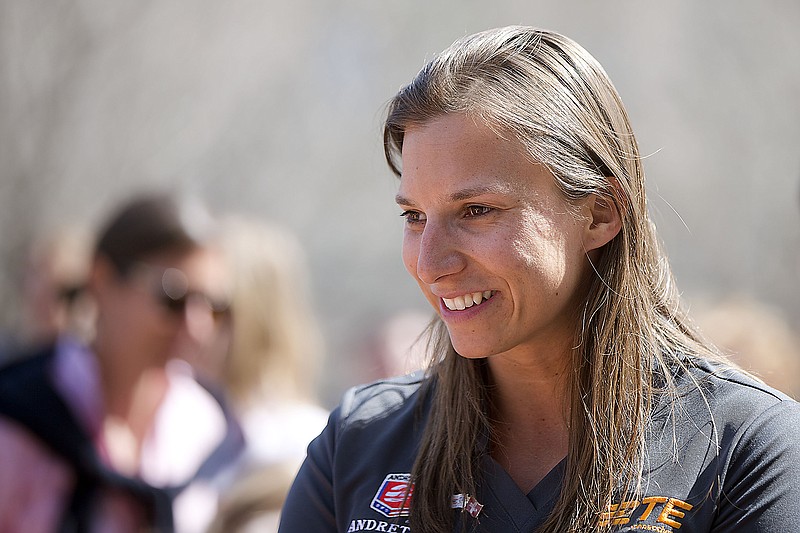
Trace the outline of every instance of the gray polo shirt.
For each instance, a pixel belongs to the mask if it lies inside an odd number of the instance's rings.
[[[694,361],[693,369],[676,373],[680,396],[655,408],[650,424],[642,494],[634,499],[615,502],[599,519],[620,532],[800,532],[800,404],[781,393],[735,371],[720,368],[704,361]],[[408,481],[429,408],[420,398],[421,376],[414,375],[358,387],[347,392],[322,434],[309,445],[308,456],[295,481],[282,512],[280,533],[358,532],[363,531],[411,533],[408,521]],[[524,494],[505,471],[487,454],[481,460],[481,479],[475,500],[484,506],[476,518],[455,508],[455,531],[506,533],[535,531],[551,510],[563,480],[564,462],[555,467],[530,493]]]

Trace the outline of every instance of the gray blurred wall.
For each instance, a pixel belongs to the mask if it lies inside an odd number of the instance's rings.
[[[327,341],[327,366],[321,388],[326,403],[334,403],[343,388],[363,378],[362,343],[390,314],[426,306],[398,259],[402,225],[393,198],[396,184],[381,159],[380,125],[385,101],[433,55],[462,35],[501,24],[529,24],[562,31],[588,48],[606,67],[627,105],[646,160],[652,209],[685,296],[691,304],[744,294],[776,308],[795,328],[800,319],[800,3],[795,0],[558,1],[355,1],[151,0],[111,2],[96,0],[1,0],[0,5],[0,258],[1,326],[14,328],[24,253],[33,237],[67,223],[93,223],[130,191],[163,185],[201,196],[218,212],[242,212],[260,216],[293,230],[306,246],[313,276],[315,302]]]

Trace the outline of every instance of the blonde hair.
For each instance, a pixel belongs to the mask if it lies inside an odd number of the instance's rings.
[[[231,306],[232,314],[232,331],[231,346],[222,370],[222,379],[235,401],[240,404],[267,399],[283,401],[312,400],[316,375],[322,347],[321,336],[311,305],[305,255],[297,239],[287,231],[261,221],[240,216],[228,218],[222,225],[223,250],[229,261],[234,283]]]
[[[428,63],[390,102],[384,128],[385,155],[390,168],[401,177],[401,154],[405,129],[448,113],[463,113],[522,143],[532,160],[548,166],[567,201],[595,194],[615,204],[621,215],[622,229],[593,264],[594,271],[584,308],[576,325],[569,414],[570,437],[564,485],[554,509],[540,532],[601,531],[598,518],[621,493],[636,492],[641,478],[646,423],[656,395],[670,390],[670,369],[692,356],[717,357],[715,350],[701,339],[682,311],[670,269],[648,216],[642,166],[637,144],[621,99],[601,65],[583,47],[558,33],[527,27],[513,26],[482,32],[459,40]],[[433,401],[431,413],[412,474],[416,484],[410,520],[415,531],[451,531],[453,526],[448,497],[454,492],[476,493],[480,450],[475,445],[480,434],[490,430],[491,403],[484,360],[467,360],[457,355],[440,321],[433,325],[431,369]]]

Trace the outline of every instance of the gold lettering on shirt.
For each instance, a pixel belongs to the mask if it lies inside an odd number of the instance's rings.
[[[610,505],[609,511],[601,514],[600,521],[600,526],[627,524],[630,520],[631,515],[635,509],[639,506],[639,500],[631,500],[615,504]]]
[[[681,523],[670,517],[681,518],[685,517],[685,513],[674,508],[678,507],[687,511],[692,509],[692,505],[674,498],[670,498],[663,508],[658,518],[659,522],[669,525],[677,529],[681,528]]]
[[[681,500],[664,496],[650,496],[637,500],[629,500],[609,505],[608,510],[599,515],[598,526],[604,527],[610,525],[615,526],[628,524],[639,511],[637,522],[643,522],[653,517],[657,523],[664,524],[675,529],[680,529],[682,525],[681,521],[686,515],[686,511],[690,511],[694,506]],[[647,527],[637,523],[633,528],[640,529]],[[664,526],[652,526],[662,528]]]
[[[662,497],[652,496],[654,497],[647,497],[642,499],[642,503],[647,505],[647,507],[638,520],[643,521],[648,519],[656,504],[667,502],[668,498]]]

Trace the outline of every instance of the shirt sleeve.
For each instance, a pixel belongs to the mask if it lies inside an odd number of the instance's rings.
[[[306,457],[291,487],[281,513],[279,533],[306,533],[312,531],[316,533],[337,532],[333,479],[333,461],[336,437],[339,421],[339,408],[331,414],[324,431],[310,443]]]
[[[749,425],[734,449],[724,478],[717,517],[712,531],[716,533],[741,532],[762,533],[780,531],[800,531],[800,438],[800,404],[790,400],[778,403],[765,411]]]

